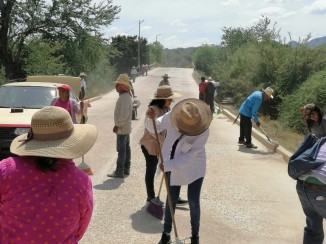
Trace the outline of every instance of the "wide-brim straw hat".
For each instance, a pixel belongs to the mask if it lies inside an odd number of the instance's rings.
[[[152,98],[151,99],[151,100],[168,99],[173,99],[180,98],[182,96],[179,92],[175,91],[173,91],[171,87],[167,85],[163,85],[158,87],[156,92]]]
[[[120,74],[118,78],[115,82],[115,84],[120,84],[126,86],[130,89],[132,89],[132,86],[130,82],[130,77],[126,74]]]
[[[193,98],[188,98],[190,99],[185,99],[176,104],[173,108],[170,115],[172,126],[178,131],[182,134],[189,136],[195,136],[200,134],[207,130],[212,120],[212,115],[211,111],[209,107],[206,103],[201,100]]]
[[[80,157],[85,154],[91,149],[95,142],[97,137],[97,130],[94,125],[80,124],[73,124],[72,120],[67,110],[60,107],[52,106],[47,106],[38,111],[33,115],[31,123],[31,132],[23,134],[15,138],[11,144],[10,149],[11,153],[21,156],[34,156],[54,158],[74,159]]]
[[[165,74],[161,77],[164,78],[170,78],[168,74]]]
[[[274,93],[272,92],[274,92],[272,88],[268,87],[264,89],[263,88],[263,92],[266,94],[272,99],[274,98],[272,94]]]
[[[82,76],[86,77],[87,76],[86,73],[82,72],[81,72],[79,76],[82,77]]]

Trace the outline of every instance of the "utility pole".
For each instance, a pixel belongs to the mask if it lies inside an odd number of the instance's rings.
[[[157,43],[157,37],[162,35],[160,34],[156,34],[156,45]]]
[[[140,70],[140,27],[141,23],[145,20],[140,21],[142,20],[139,20],[139,28],[138,43],[138,67]]]

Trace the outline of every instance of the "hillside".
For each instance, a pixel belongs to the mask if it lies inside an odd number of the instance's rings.
[[[326,36],[318,38],[311,39],[307,44],[309,47],[317,47],[319,46],[326,45]],[[291,41],[290,43],[289,41],[289,45],[292,47],[296,47],[299,43],[295,41]]]

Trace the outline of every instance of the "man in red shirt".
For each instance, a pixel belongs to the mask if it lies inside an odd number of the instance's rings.
[[[208,84],[205,79],[205,77],[201,77],[201,83],[199,85],[199,98],[200,100],[204,100],[205,93],[205,89]]]

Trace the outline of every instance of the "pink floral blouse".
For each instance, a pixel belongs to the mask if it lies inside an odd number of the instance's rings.
[[[93,209],[93,201],[92,184],[89,176],[76,167],[72,160],[59,159],[56,172],[48,171],[45,173],[36,168],[36,161],[34,157],[11,157],[0,161],[0,244],[15,243],[15,244],[38,243],[78,243],[84,234],[90,221]]]

